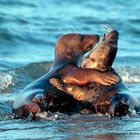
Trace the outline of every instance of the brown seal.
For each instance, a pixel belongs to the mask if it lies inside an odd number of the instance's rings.
[[[76,103],[77,103],[73,97],[59,90],[50,84],[49,80],[52,78],[58,78],[63,79],[63,82],[67,82],[69,83],[73,80],[79,85],[85,85],[93,81],[93,82],[97,82],[105,85],[109,85],[115,82],[118,82],[118,77],[117,77],[113,74],[108,72],[105,74],[99,72],[95,70],[87,70],[79,67],[78,65],[83,55],[87,52],[92,49],[92,48],[99,40],[99,36],[97,35],[90,35],[72,34],[68,34],[63,36],[58,40],[58,41],[56,45],[55,52],[55,59],[54,64],[53,66],[49,72],[38,79],[34,81],[26,87],[20,92],[13,105],[13,116],[16,118],[26,118],[30,113],[34,114],[41,111],[41,107],[42,106],[38,105],[35,107],[39,109],[34,110],[36,111],[31,111],[35,109],[34,108],[32,109],[33,106],[32,101],[33,99],[36,95],[41,94],[46,98],[47,105],[46,110],[55,111],[61,111],[61,112],[73,110],[75,107]],[[88,78],[83,75],[91,75],[91,73],[93,77]],[[67,78],[70,77],[70,79]]]
[[[60,90],[64,91],[71,95],[77,100],[81,102],[82,107],[90,110],[90,112],[96,113],[100,113],[104,114],[108,113],[112,116],[119,116],[132,115],[133,111],[138,112],[140,109],[140,104],[138,100],[134,97],[132,95],[121,80],[120,81],[119,83],[109,86],[105,86],[98,83],[92,83],[86,86],[82,87],[75,85],[75,83],[71,84],[67,84],[62,82],[61,79],[50,79],[50,82]],[[93,68],[103,72],[108,71],[112,72],[117,74],[112,67],[112,65],[116,56],[117,50],[117,45],[119,34],[117,31],[111,31],[108,35],[104,35],[103,39],[99,42],[98,46],[89,54],[87,58],[84,59],[81,65],[84,68],[93,69]]]

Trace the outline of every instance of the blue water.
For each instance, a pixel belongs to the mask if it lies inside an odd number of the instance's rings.
[[[78,139],[94,139],[98,140],[103,139],[105,140],[110,139],[122,139],[137,140],[140,136],[140,117],[114,119],[104,116],[84,115],[76,114],[69,116],[62,114],[59,115],[59,120],[51,121],[48,120],[40,122],[26,122],[22,120],[11,120],[11,106],[18,92],[31,82],[47,72],[51,66],[54,58],[54,51],[55,43],[60,36],[67,33],[76,33],[97,34],[102,35],[105,31],[103,27],[104,24],[108,24],[112,27],[120,32],[119,46],[119,50],[115,61],[114,66],[134,95],[140,99],[140,1],[136,0],[101,0],[103,1],[95,0],[82,0],[31,0],[0,0],[0,139]]]

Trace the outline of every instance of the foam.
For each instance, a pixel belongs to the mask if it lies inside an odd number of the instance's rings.
[[[8,87],[12,85],[13,87],[15,84],[15,78],[14,74],[15,76],[14,72],[8,71],[10,72],[0,72],[0,91],[7,89]]]

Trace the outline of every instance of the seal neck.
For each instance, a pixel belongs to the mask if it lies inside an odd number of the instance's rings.
[[[75,64],[79,66],[80,65],[82,60],[82,56],[81,55],[78,55],[73,57],[68,57],[62,58],[64,57],[60,58],[60,56],[58,60],[56,56],[56,58],[54,62],[54,65],[67,64],[72,63],[70,64]]]

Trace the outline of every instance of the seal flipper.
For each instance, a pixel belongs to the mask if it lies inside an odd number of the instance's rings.
[[[109,113],[111,116],[112,117],[120,117],[128,115],[130,116],[131,115],[130,106],[131,106],[129,102],[128,101],[130,97],[128,95],[122,94],[118,94],[114,95],[111,99],[111,104],[109,109]]]
[[[32,121],[34,116],[32,112],[30,111],[29,115],[25,121]]]
[[[110,106],[109,113],[111,116],[112,117],[120,117],[128,115],[130,115],[129,107],[131,107],[129,105],[121,102],[116,102],[118,103],[115,103]]]
[[[84,88],[79,87],[75,85],[70,84],[66,84],[64,83],[60,80],[56,78],[51,78],[49,81],[53,86],[62,91],[72,96],[77,100],[79,101],[83,101],[85,97],[85,95],[87,91],[85,90],[84,89]]]
[[[110,85],[115,84],[119,82],[120,80],[120,79],[117,75],[112,72],[108,71],[102,72],[98,70],[94,69],[90,69],[82,68],[73,67],[73,71],[71,68],[71,71],[61,77],[63,79],[61,79],[64,83],[69,84],[73,84],[79,86],[85,86],[89,84],[94,82],[97,83],[102,84],[100,85],[112,86]]]

